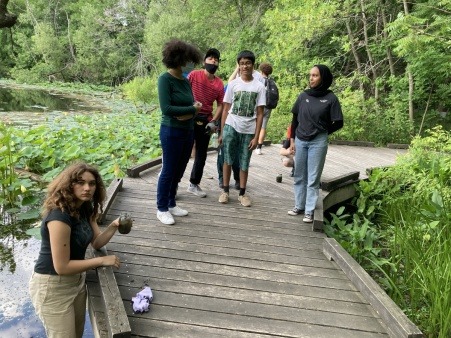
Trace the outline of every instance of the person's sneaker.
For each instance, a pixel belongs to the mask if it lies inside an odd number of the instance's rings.
[[[190,183],[189,187],[188,187],[187,191],[197,196],[202,197],[206,197],[206,194],[198,185]]]
[[[240,190],[240,182],[239,181],[235,181],[234,187],[236,190]]]
[[[176,206],[172,208],[169,208],[169,212],[174,216],[184,216],[188,215],[188,211],[181,208],[177,206]]]
[[[261,155],[262,153],[262,152],[261,148],[256,148],[256,153],[257,155]]]
[[[224,192],[223,191],[219,197],[219,200],[217,200],[221,203],[228,203],[229,197],[229,193]]]
[[[307,213],[304,215],[303,222],[308,223],[312,223],[313,221],[313,215],[311,214],[307,214]]]
[[[288,214],[294,216],[300,215],[304,213],[304,210],[299,209],[295,207],[296,208],[292,208],[294,209],[288,211]]]
[[[241,205],[246,207],[250,207],[251,205],[251,199],[246,195],[241,195],[238,197],[238,201],[240,201]]]
[[[162,223],[167,225],[171,225],[175,223],[174,219],[170,212],[168,211],[164,212],[160,211],[157,211],[157,217],[160,221]]]

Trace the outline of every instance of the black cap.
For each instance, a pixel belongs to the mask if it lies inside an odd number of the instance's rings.
[[[205,55],[204,60],[209,57],[211,56],[216,57],[219,61],[220,57],[220,51],[215,48],[211,48],[209,49],[208,50]]]

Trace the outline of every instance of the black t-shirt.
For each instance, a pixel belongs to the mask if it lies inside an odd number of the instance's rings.
[[[342,121],[343,117],[341,107],[337,97],[333,92],[330,92],[324,96],[320,97],[309,96],[306,92],[302,92],[298,97],[292,109],[292,113],[295,115],[297,124],[296,135],[300,140],[309,141],[316,137],[320,133],[329,132],[332,122],[337,121]]]
[[[69,214],[58,209],[54,209],[42,220],[41,227],[41,234],[42,240],[39,255],[35,266],[34,271],[41,274],[57,275],[53,265],[52,255],[50,241],[49,231],[47,226],[48,222],[56,220],[65,223],[71,228],[70,241],[70,260],[83,260],[85,256],[86,250],[93,237],[93,231],[89,221],[93,209],[89,207],[81,208],[80,215],[80,219],[70,216]]]

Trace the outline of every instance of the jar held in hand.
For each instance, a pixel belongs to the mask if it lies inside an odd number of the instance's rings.
[[[131,230],[132,225],[133,227],[133,219],[132,219],[130,214],[125,212],[124,212],[120,214],[119,221],[119,225],[118,229],[119,233],[124,234],[128,234]]]

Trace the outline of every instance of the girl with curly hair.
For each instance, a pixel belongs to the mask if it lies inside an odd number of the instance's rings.
[[[90,243],[94,249],[99,249],[109,242],[119,226],[119,219],[114,220],[104,231],[100,231],[97,221],[98,216],[103,210],[103,205],[106,195],[105,185],[97,169],[87,164],[80,162],[71,165],[64,170],[49,184],[45,201],[42,210],[41,236],[42,240],[39,254],[29,286],[30,293],[33,305],[44,326],[48,337],[78,338],[83,336],[86,308],[86,298],[85,271],[104,266],[113,266],[119,269],[120,263],[118,258],[114,255],[85,259],[86,249]]]
[[[179,182],[184,174],[193,147],[194,131],[194,119],[201,109],[202,104],[194,99],[190,83],[183,75],[183,71],[188,63],[199,64],[202,60],[202,56],[199,50],[192,45],[180,40],[171,40],[165,44],[162,53],[163,57],[162,61],[168,70],[159,76],[158,83],[158,95],[162,117],[160,129],[160,139],[162,150],[162,169],[159,177],[157,191],[157,218],[164,224],[170,225],[175,223],[173,216],[186,216],[189,212],[177,206],[175,199]]]

